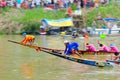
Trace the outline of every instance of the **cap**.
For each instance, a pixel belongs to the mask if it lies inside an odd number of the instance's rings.
[[[69,41],[67,40],[65,40],[64,43],[69,43]]]

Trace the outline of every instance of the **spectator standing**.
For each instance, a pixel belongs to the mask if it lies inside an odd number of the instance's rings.
[[[85,8],[86,8],[87,0],[83,0]]]
[[[85,7],[84,6],[84,2],[85,1],[81,0],[81,8]]]
[[[32,9],[31,8],[33,7],[32,2],[34,0],[27,0],[28,4],[28,8]]]
[[[2,8],[4,9],[6,6],[6,1],[5,0],[1,0],[1,4],[0,2]]]
[[[76,9],[79,10],[80,10],[81,6],[81,2],[82,1],[78,0],[76,5]]]
[[[40,6],[40,0],[34,0],[35,6],[36,7]]]
[[[16,0],[17,6],[17,8],[21,8],[20,5],[21,4],[21,0]]]
[[[112,21],[108,21],[107,24],[107,26],[109,30],[108,34],[111,34],[111,29],[113,25],[112,26]]]
[[[87,0],[86,5],[87,8],[90,8],[90,0]]]
[[[101,5],[102,4],[105,4],[105,0],[100,0]]]
[[[14,0],[11,0],[10,3],[10,7],[14,7]]]

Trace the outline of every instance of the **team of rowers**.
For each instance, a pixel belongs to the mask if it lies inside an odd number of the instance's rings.
[[[73,41],[71,42],[67,40],[65,40],[64,43],[65,47],[63,55],[68,55],[73,54],[71,55],[78,54],[79,48],[79,44],[77,42]],[[116,60],[120,58],[119,51],[117,47],[115,45],[111,44],[110,44],[109,49],[107,45],[106,47],[106,45],[99,42],[98,45],[99,43],[99,50],[98,51],[112,52],[114,52],[114,56],[115,55],[112,59],[112,60]],[[31,45],[34,43],[35,37],[36,36],[30,35],[25,34],[27,33],[23,33],[24,39],[19,43],[24,43],[25,45],[28,41]],[[86,51],[97,51],[94,45],[92,44],[86,43],[85,46],[87,48]]]

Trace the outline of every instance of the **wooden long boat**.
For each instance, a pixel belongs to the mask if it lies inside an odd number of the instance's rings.
[[[115,52],[111,52],[99,51],[91,51],[79,50],[79,54],[86,55],[100,55],[113,54]],[[36,45],[24,44],[22,44],[18,42],[10,40],[7,41],[15,43],[26,46],[37,49],[39,50],[39,49],[52,50],[60,51],[61,52],[65,50],[51,48],[40,47]]]
[[[91,60],[80,58],[75,58],[71,56],[67,56],[66,54],[66,56],[61,54],[58,50],[54,51],[56,50],[51,50],[43,48],[38,46],[25,44],[21,44],[18,42],[13,41],[9,40],[8,41],[10,42],[19,44],[25,46],[35,49],[38,48],[42,49],[40,50],[42,51],[55,56],[65,59],[71,61],[84,64],[92,66],[101,67],[113,67],[113,66],[110,62],[106,62],[102,61]]]
[[[37,50],[45,49],[46,50],[53,50],[60,51],[64,51],[60,49],[56,49],[52,48],[53,49],[50,48],[40,47],[37,45],[24,44],[22,42],[22,44],[19,42],[14,41],[10,40],[7,41],[18,44],[32,48],[36,49]]]
[[[80,58],[75,58],[71,56],[65,56],[60,53],[56,51],[48,52],[50,51],[43,50],[42,51],[50,54],[64,59],[75,62],[87,65],[99,67],[113,67],[113,63],[112,65],[111,62],[108,62],[104,61],[106,62],[102,61],[92,60]]]

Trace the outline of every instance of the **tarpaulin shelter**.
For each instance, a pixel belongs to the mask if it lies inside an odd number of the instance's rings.
[[[46,19],[42,19],[41,22],[48,25],[49,26],[61,27],[72,26],[73,26],[73,23],[72,18],[64,18],[56,20]]]
[[[51,32],[58,32],[56,33],[63,31],[68,31],[71,27],[72,25],[73,27],[73,22],[71,17],[67,18],[64,18],[56,20],[48,19],[42,19],[41,22],[42,22],[44,26],[49,27],[50,27],[48,31],[51,35]]]

